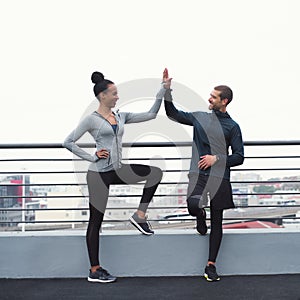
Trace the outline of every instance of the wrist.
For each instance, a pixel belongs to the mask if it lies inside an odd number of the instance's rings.
[[[164,88],[166,90],[171,90],[171,85],[165,81],[162,81],[161,84],[162,88]]]

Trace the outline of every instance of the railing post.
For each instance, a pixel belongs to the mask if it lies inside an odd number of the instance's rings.
[[[23,173],[22,176],[22,186],[23,184],[22,189],[22,232],[25,232],[25,193],[26,195],[25,190],[25,177]]]

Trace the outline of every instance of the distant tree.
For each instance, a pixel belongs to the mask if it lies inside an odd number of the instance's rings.
[[[257,193],[273,193],[277,190],[276,189],[274,186],[268,185],[258,185],[260,186],[255,186],[253,189],[254,192]]]

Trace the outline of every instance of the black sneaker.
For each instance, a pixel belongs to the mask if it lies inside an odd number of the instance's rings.
[[[207,233],[206,215],[206,212],[204,208],[202,209],[202,213],[200,213],[200,215],[196,217],[196,223],[197,221],[196,229],[199,234],[204,235]]]
[[[139,218],[137,214],[135,212],[130,218],[129,220],[139,231],[145,235],[150,235],[154,234],[154,231],[150,229],[150,225],[147,221],[146,218],[144,219]]]
[[[117,278],[116,277],[111,275],[108,271],[100,267],[95,272],[91,272],[91,270],[88,277],[88,281],[91,282],[109,283],[116,281]]]
[[[209,265],[205,267],[205,271],[204,276],[206,279],[206,280],[211,282],[212,281],[219,281],[220,279],[220,278],[216,271],[216,267],[212,264],[209,264]]]

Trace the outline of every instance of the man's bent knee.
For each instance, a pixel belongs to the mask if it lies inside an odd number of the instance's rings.
[[[189,214],[193,216],[197,216],[200,213],[201,209],[199,206],[199,196],[192,196],[187,199],[187,206]]]

